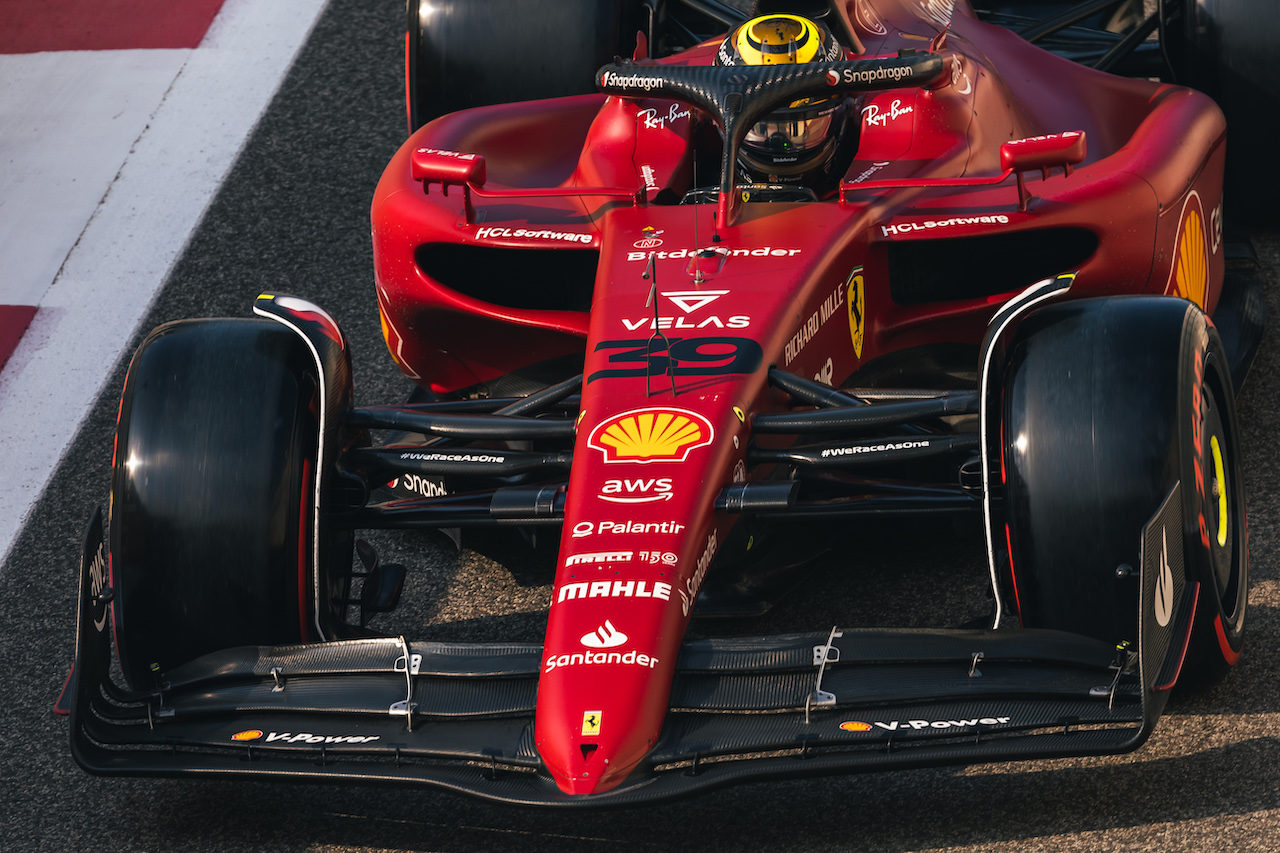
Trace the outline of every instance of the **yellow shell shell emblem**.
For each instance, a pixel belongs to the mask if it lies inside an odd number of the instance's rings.
[[[1197,204],[1193,206],[1189,205],[1183,220],[1178,241],[1176,264],[1176,293],[1204,308],[1208,279],[1208,261],[1207,257],[1204,221]]]
[[[629,411],[607,419],[595,427],[588,440],[589,446],[602,452],[606,462],[637,462],[684,461],[693,449],[711,444],[715,433],[709,421],[701,415],[687,410],[670,408],[648,408]]]

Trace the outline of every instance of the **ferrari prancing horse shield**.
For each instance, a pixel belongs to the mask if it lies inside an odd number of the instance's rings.
[[[856,356],[860,359],[862,354],[864,335],[865,309],[864,282],[862,273],[863,267],[859,265],[852,270],[847,285],[846,303],[848,307],[850,328],[852,341]]]

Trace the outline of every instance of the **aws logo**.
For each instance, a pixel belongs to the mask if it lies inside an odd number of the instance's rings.
[[[588,446],[601,452],[606,463],[623,462],[684,462],[692,450],[711,444],[715,433],[710,423],[704,416],[688,410],[672,408],[646,408],[628,411],[607,419],[596,426],[588,438]]]

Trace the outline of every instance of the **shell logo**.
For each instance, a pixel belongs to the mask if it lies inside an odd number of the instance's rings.
[[[864,732],[872,730],[872,726],[864,722],[856,721],[847,721],[840,724],[840,728],[845,731],[852,732]]]
[[[262,730],[245,730],[232,735],[231,739],[234,741],[248,741],[260,739],[263,735]]]
[[[692,450],[711,444],[714,437],[714,431],[709,421],[699,413],[675,408],[647,408],[632,410],[609,418],[595,426],[588,439],[588,446],[602,452],[605,463],[624,462],[684,462]]]
[[[1208,282],[1208,257],[1205,222],[1198,195],[1193,192],[1189,197],[1185,206],[1177,238],[1174,277],[1174,294],[1185,298],[1204,308]]]

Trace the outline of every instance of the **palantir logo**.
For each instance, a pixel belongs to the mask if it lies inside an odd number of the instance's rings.
[[[603,625],[594,632],[584,635],[581,639],[581,644],[589,648],[600,649],[616,648],[628,642],[628,636],[615,628],[610,621],[606,620]]]

